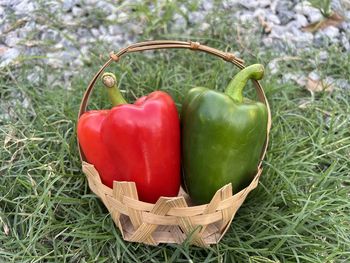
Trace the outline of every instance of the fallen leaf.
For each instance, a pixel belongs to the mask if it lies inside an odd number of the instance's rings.
[[[259,15],[258,18],[259,22],[264,29],[265,34],[266,33],[270,33],[272,29],[272,26],[265,20],[263,16]]]
[[[3,227],[5,235],[7,235],[8,236],[10,231],[8,226],[7,226],[5,223]]]
[[[11,141],[15,139],[15,132],[12,128],[7,134],[5,137],[4,142],[4,148],[6,148],[7,144]]]
[[[2,218],[0,216],[0,227],[2,223],[3,227],[3,229],[6,236],[8,236],[10,231],[9,227],[8,226]]]
[[[327,81],[319,80],[314,80],[310,78],[308,78],[306,85],[306,89],[313,93],[320,92],[327,92],[331,93],[334,89],[334,88],[333,84]]]
[[[5,53],[9,48],[5,47],[0,47],[0,56],[3,56]]]
[[[323,29],[330,26],[334,26],[336,27],[340,25],[344,20],[344,17],[343,17],[339,14],[335,12],[333,12],[330,16],[325,18],[320,21],[310,24],[302,28],[303,31],[310,32],[312,33],[317,31],[318,30]]]

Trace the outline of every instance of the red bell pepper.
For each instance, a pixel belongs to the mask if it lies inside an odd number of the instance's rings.
[[[102,182],[111,188],[114,181],[135,181],[140,200],[153,203],[157,201],[160,196],[177,196],[180,185],[180,127],[177,109],[171,97],[165,92],[157,91],[140,98],[132,105],[126,103],[116,86],[116,80],[113,74],[105,73],[102,78],[108,89],[112,102],[115,106],[110,110],[90,111],[83,114],[78,122],[78,139],[87,161],[95,166],[101,177]]]

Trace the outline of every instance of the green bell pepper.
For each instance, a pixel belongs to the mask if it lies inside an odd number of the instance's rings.
[[[250,100],[243,98],[243,89],[249,79],[261,80],[264,74],[264,67],[259,64],[254,64],[242,70],[231,80],[224,93],[200,87],[194,88],[189,91],[184,101],[181,114],[182,136],[182,152],[184,179],[185,187],[193,201],[197,204],[208,203],[218,189],[231,182],[234,193],[249,185],[257,171],[267,134],[268,113],[267,108],[263,103]]]

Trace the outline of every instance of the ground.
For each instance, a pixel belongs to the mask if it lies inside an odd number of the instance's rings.
[[[155,1],[149,2],[135,1],[73,1],[0,1],[0,146],[0,262],[165,262],[348,262],[350,258],[349,216],[350,212],[349,183],[350,159],[350,105],[349,1],[333,2],[331,8],[342,16],[346,21],[311,32],[303,31],[304,27],[323,18],[321,1],[304,2],[294,1],[193,1]],[[107,58],[110,51],[119,49],[130,43],[150,39],[172,39],[197,41],[216,48],[229,51],[244,59],[246,64],[263,63],[267,69],[262,83],[272,111],[272,126],[268,151],[263,164],[264,170],[258,188],[252,192],[235,217],[228,232],[219,244],[207,249],[184,245],[162,245],[154,247],[124,242],[103,205],[89,189],[78,156],[76,140],[76,120],[81,97],[92,76]],[[133,54],[112,65],[109,70],[115,73],[120,81],[120,88],[129,102],[156,89],[167,91],[173,96],[180,110],[184,94],[189,89],[198,85],[222,91],[237,70],[225,62],[208,55],[181,50]],[[99,82],[88,108],[106,108],[110,106],[102,86]],[[251,85],[246,88],[246,96],[254,99],[255,93]]]

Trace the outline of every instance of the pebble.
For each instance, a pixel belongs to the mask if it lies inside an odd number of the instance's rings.
[[[6,44],[9,47],[13,47],[17,46],[17,45],[21,40],[18,36],[17,32],[13,31],[12,31],[8,33],[7,32],[5,40],[3,41],[5,45]]]
[[[60,36],[58,32],[51,29],[47,29],[49,30],[44,31],[41,36],[41,40],[50,40],[56,42],[58,42],[60,40]]]
[[[300,14],[296,14],[294,18],[294,21],[297,27],[300,28],[306,26],[308,23],[308,21],[304,15]]]
[[[67,11],[71,10],[76,3],[78,1],[72,0],[64,0],[62,6],[63,11]]]
[[[267,10],[265,9],[256,9],[253,13],[254,17],[260,17],[258,16],[265,18],[266,14],[267,14]],[[244,12],[243,15],[248,13],[249,15],[249,10],[248,12]]]
[[[245,13],[241,15],[239,15],[238,19],[243,23],[249,23],[256,20],[255,15],[252,13]]]
[[[72,9],[72,12],[73,16],[78,17],[83,16],[85,12],[84,11],[82,8],[74,6]]]
[[[128,14],[124,12],[121,12],[119,13],[117,19],[118,17],[118,22],[121,23],[125,23],[127,22],[129,18]]]
[[[212,9],[213,7],[213,2],[211,1],[205,0],[207,1],[203,1],[202,6],[203,10],[208,11]]]
[[[337,79],[333,81],[335,82],[334,83],[338,88],[343,89],[350,89],[350,84],[349,80],[343,79]]]
[[[297,77],[298,76],[292,73],[286,72],[288,73],[283,74],[282,79],[282,83],[286,83],[291,81],[292,80],[296,79]]]
[[[142,28],[136,25],[132,24],[129,26],[130,33],[131,32],[136,35],[144,34],[143,33]],[[120,32],[119,37],[121,34]]]
[[[346,10],[346,11],[343,12],[344,16],[346,20],[350,20],[350,10]],[[349,8],[350,9],[350,5]]]
[[[268,7],[271,3],[271,1],[269,0],[258,0],[260,1],[252,0],[240,0],[239,3],[241,5],[248,9],[260,8],[264,8]]]
[[[319,12],[319,10],[315,7],[312,6],[309,1],[302,1],[300,2],[294,6],[294,11],[299,14],[306,15],[312,12]]]
[[[298,48],[304,48],[309,46],[312,42],[314,37],[312,33],[307,32],[303,32],[298,35],[294,36],[297,37],[294,39]]]
[[[76,59],[72,62],[72,66],[75,67],[80,68],[84,66],[84,64],[83,60],[86,60],[86,57],[78,56],[78,59]]]
[[[82,37],[88,38],[91,38],[92,36],[90,32],[87,28],[78,28],[78,30],[76,32],[80,39]]]
[[[329,55],[327,51],[323,50],[321,51],[320,51],[319,55],[319,59],[324,62],[328,59]]]
[[[277,60],[273,60],[269,62],[267,68],[268,66],[269,71],[270,69],[270,74],[274,75],[278,73],[279,71],[279,67],[277,62],[275,61]]]
[[[111,49],[118,49],[134,42],[143,37],[144,26],[141,19],[131,20],[133,14],[132,5],[143,4],[143,0],[125,0],[122,6],[108,0],[66,0],[56,1],[52,0],[43,2],[47,11],[55,14],[55,20],[59,28],[53,27],[51,22],[46,23],[45,17],[34,11],[42,7],[38,0],[0,0],[0,33],[1,37],[0,52],[0,67],[12,63],[20,54],[33,56],[38,55],[45,55],[49,66],[64,69],[69,66],[83,67],[85,62],[90,58],[93,49],[95,50],[96,40],[104,41],[103,48]],[[338,27],[329,27],[315,33],[302,32],[302,27],[322,19],[322,13],[307,1],[287,0],[237,0],[233,1],[223,0],[220,8],[232,13],[233,23],[244,24],[244,28],[253,32],[262,32],[258,18],[262,17],[271,28],[271,32],[264,32],[262,39],[262,48],[271,49],[278,52],[285,53],[300,49],[304,50],[312,45],[321,48],[331,44],[338,44],[346,51],[350,51],[350,10],[341,10],[347,20]],[[210,21],[217,4],[215,0],[208,0],[199,2],[198,9],[189,10],[187,3],[178,4],[179,12],[175,10],[167,33],[171,35],[175,33],[185,35],[205,34],[212,26],[212,22],[221,22],[219,16]],[[274,61],[269,64],[268,68],[273,75],[280,72],[278,63]],[[327,61],[329,54],[325,51],[319,51],[319,61]],[[161,15],[156,4],[149,4],[150,12]],[[12,29],[13,25],[20,19],[26,19],[26,23]],[[33,82],[37,81],[33,72],[29,72],[28,76]],[[103,15],[96,20],[94,16],[96,10]],[[43,45],[47,40],[54,43],[49,47]],[[65,75],[62,81],[69,81],[70,77]]]
[[[178,14],[176,13],[173,18],[172,28],[176,31],[179,31],[185,29],[187,25],[187,22],[183,15]]]
[[[347,23],[346,20],[339,25],[339,29],[344,32],[348,32],[349,36],[350,39],[350,23]],[[350,17],[348,20],[350,21]]]
[[[350,51],[350,46],[349,37],[346,36],[345,32],[342,32],[341,34],[340,41],[342,45],[346,51]]]
[[[118,17],[117,16],[115,13],[111,13],[113,14],[107,16],[106,19],[108,21],[112,22],[116,21]]]
[[[27,15],[27,14],[32,12],[37,8],[37,4],[35,2],[27,0],[22,0],[24,1],[20,1],[18,4],[14,5],[13,9],[15,10],[15,14],[18,15]]]
[[[100,25],[99,28],[100,35],[107,35],[108,33],[108,31],[106,27],[102,25]]]
[[[117,47],[121,43],[123,42],[123,36],[121,35],[112,36],[108,35],[109,36],[100,36],[99,39],[100,40],[104,42],[111,43],[113,47]]]
[[[308,19],[309,22],[311,23],[315,23],[321,21],[323,19],[323,15],[321,13],[318,9],[314,9],[314,8],[310,10],[306,15]]]
[[[108,31],[110,35],[115,35],[119,34],[124,30],[118,25],[112,25],[108,26]]]
[[[344,4],[342,1],[338,0],[332,0],[331,3],[331,10],[340,11],[342,11],[344,7],[344,5],[348,4],[348,5],[350,4],[345,1],[344,0]]]
[[[29,109],[32,105],[31,101],[24,93],[16,92],[18,94],[14,94],[14,95],[17,99],[17,100],[21,102],[22,106],[26,109]],[[13,105],[11,106],[15,106],[15,105],[12,101]]]
[[[266,9],[258,9],[254,11],[254,17],[258,18],[261,17],[268,22],[278,25],[281,23],[279,17],[271,12],[270,10]]]
[[[66,13],[68,14],[64,14],[61,18],[62,24],[69,25],[70,25],[74,24],[74,20],[72,15],[70,14],[72,13]]]
[[[271,37],[265,37],[264,39],[263,37],[262,43],[263,43],[265,47],[269,47],[269,48],[273,46],[274,42],[274,39]]]
[[[339,35],[339,29],[337,27],[333,26],[328,26],[330,27],[327,27],[320,31],[323,34],[332,39],[334,39],[338,37]]]
[[[239,3],[239,4],[248,9],[252,9],[257,8],[259,4],[258,1],[252,0],[240,0]]]
[[[47,64],[56,69],[59,68],[63,68],[65,64],[65,61],[69,61],[69,57],[70,58],[67,52],[63,51],[58,51],[60,52],[48,53],[47,56],[46,60]]]
[[[84,3],[87,5],[94,5],[98,2],[100,1],[98,0],[84,0]]]
[[[203,22],[205,17],[203,13],[198,11],[193,11],[195,12],[190,12],[188,16],[189,20],[190,23],[193,24],[199,24]]]
[[[98,1],[96,4],[96,8],[99,9],[105,13],[108,14],[116,13],[118,10],[117,5],[112,4],[112,1],[111,3],[104,1]]]
[[[25,35],[27,35],[29,31],[30,32],[31,32],[37,29],[38,29],[38,27],[37,23],[34,22],[36,21],[30,21],[26,22],[24,26],[21,28],[19,29],[26,32]],[[46,31],[47,27],[46,27],[41,27],[44,28]]]
[[[199,30],[204,31],[208,30],[210,28],[210,24],[206,23],[202,23],[199,28]]]
[[[14,48],[7,48],[3,53],[1,57],[1,60],[0,67],[3,67],[8,65],[15,59],[20,55],[20,51],[18,49]]]
[[[323,17],[323,16],[320,11],[320,10],[312,6],[309,2],[305,1],[304,2],[297,4],[294,9],[299,14],[301,14],[307,17],[310,23],[312,23],[320,21]]]
[[[291,21],[293,18],[295,13],[291,10],[291,4],[290,6],[289,2],[285,3],[282,1],[277,1],[276,8],[275,6],[275,11],[277,14],[281,23],[282,24],[284,25]]]
[[[313,71],[309,73],[308,78],[312,80],[317,81],[321,79],[320,75],[315,71]]]
[[[85,37],[81,37],[78,39],[79,43],[79,44],[84,45],[91,43],[94,41],[91,37],[89,37],[83,36]]]
[[[324,46],[328,45],[329,39],[321,33],[320,32],[316,32],[314,36],[314,39],[313,43],[316,48],[320,48]]]
[[[281,23],[281,22],[278,16],[274,14],[273,14],[270,13],[266,15],[266,19],[267,21],[272,23],[276,25],[280,25]]]
[[[27,76],[27,80],[34,85],[39,85],[42,78],[44,75],[44,71],[41,67],[37,66],[35,66],[31,73],[30,72]]]
[[[100,33],[99,29],[93,28],[91,30],[91,34],[95,37],[99,37]]]
[[[271,0],[260,0],[255,2],[258,2],[258,6],[261,8],[266,8],[270,6],[271,4]]]
[[[236,2],[234,2],[231,0],[224,0],[222,1],[221,2],[221,6],[226,10],[231,9],[235,6]]]

